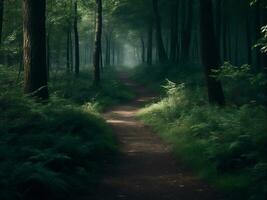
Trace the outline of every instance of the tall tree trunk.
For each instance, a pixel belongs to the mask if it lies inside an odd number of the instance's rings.
[[[2,36],[3,30],[2,32],[3,25],[3,21],[4,7],[4,0],[0,0],[0,46],[1,48],[2,40]]]
[[[262,1],[258,0],[255,5],[254,14],[255,15],[254,22],[255,28],[254,26],[255,34],[254,32],[256,42],[260,39],[261,35],[260,34],[261,31],[260,20],[261,17],[260,16],[261,7],[260,9],[261,2]],[[257,48],[255,49],[256,53],[255,52],[256,56],[256,71],[259,72],[261,71],[261,61],[260,63],[261,59],[261,53],[259,48]]]
[[[142,52],[141,58],[142,56],[141,60],[142,58],[142,64],[145,64],[145,42],[143,37],[142,35],[140,39]]]
[[[177,54],[178,46],[177,48],[178,42],[178,16],[179,4],[178,0],[175,0],[174,4],[170,4],[171,6],[171,29],[170,34],[171,32],[170,39],[171,37],[170,55],[170,61],[174,63],[175,61],[176,63]]]
[[[193,26],[192,19],[192,13],[193,5],[192,0],[184,0],[182,1],[183,5],[182,9],[184,10],[184,17],[186,18],[184,24],[182,28],[182,33],[181,52],[181,58],[182,62],[186,62],[189,61],[190,47],[191,40],[192,36],[192,24]]]
[[[77,0],[75,0],[74,5],[74,35],[75,51],[75,74],[78,75],[79,75],[80,69],[80,57],[79,46],[79,42],[78,25],[78,21]]]
[[[162,35],[161,20],[159,12],[158,4],[158,0],[152,0],[154,13],[155,20],[156,32],[156,36],[157,46],[158,52],[159,62],[162,63],[166,62],[168,58],[167,57],[166,51],[163,42]]]
[[[200,19],[201,23],[200,28],[202,55],[202,61],[205,68],[205,72],[207,84],[209,101],[210,103],[219,105],[223,106],[225,104],[225,100],[222,87],[221,82],[219,81],[215,78],[211,76],[214,69],[218,69],[219,63],[219,54],[217,44],[215,37],[212,8],[212,0],[201,0],[200,3]]]
[[[112,48],[112,65],[115,66],[115,40],[113,37]]]
[[[106,35],[106,47],[105,60],[105,64],[106,66],[110,66],[110,37],[107,33]]]
[[[73,46],[72,35],[72,31],[70,31],[70,40],[69,41],[70,45],[69,43],[70,47],[69,51],[70,53],[70,71],[73,72],[74,65],[73,60]]]
[[[70,30],[67,31],[66,44],[66,72],[69,73],[70,73]]]
[[[221,0],[217,0],[216,3],[216,19],[215,23],[216,31],[216,38],[218,50],[219,51],[220,65],[224,64],[223,63],[223,51],[221,43],[222,35],[222,13],[223,1]]]
[[[47,51],[46,49],[47,55],[47,79],[49,79],[50,75],[51,62],[50,58],[51,58],[50,41],[50,29],[48,29],[48,31],[46,41],[46,47]]]
[[[2,37],[3,29],[2,31],[3,27],[3,22],[4,6],[4,0],[0,0],[0,64],[2,64],[4,59],[3,52],[1,48],[2,44]]]
[[[46,39],[45,20],[46,0],[23,0],[23,45],[24,53],[23,57],[24,67],[24,92],[40,98],[43,99],[48,99],[48,91],[46,61]]]
[[[101,46],[102,28],[102,0],[96,0],[96,18],[95,35],[95,45],[93,62],[94,68],[94,82],[95,84],[99,84],[100,80],[100,68],[101,50]]]
[[[148,33],[147,48],[147,63],[148,65],[152,65],[152,60],[153,46],[152,48],[153,44],[153,24],[152,21],[149,25],[148,29]]]

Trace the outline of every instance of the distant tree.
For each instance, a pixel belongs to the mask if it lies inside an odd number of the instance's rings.
[[[182,30],[181,53],[181,61],[183,62],[187,62],[189,61],[190,49],[190,45],[192,37],[192,30],[193,22],[192,18],[193,4],[192,0],[182,0],[181,3],[182,14],[183,14]]]
[[[1,47],[2,39],[2,35],[3,21],[4,6],[4,0],[0,0],[0,45]]]
[[[46,64],[46,34],[45,25],[46,17],[45,19],[46,1],[44,0],[22,0],[23,8],[23,46],[24,52],[23,56],[24,68],[24,92],[27,94],[31,94],[42,99],[48,99],[47,71]]]
[[[101,51],[101,47],[102,29],[102,0],[96,0],[96,17],[95,34],[95,39],[94,44],[95,42],[94,53],[93,61],[94,69],[94,84],[99,84],[100,80],[100,67]]]
[[[75,0],[74,3],[74,25],[73,23],[74,27],[74,36],[75,52],[75,74],[78,75],[79,75],[80,67],[80,59],[79,42],[78,25],[78,12],[77,10],[78,4],[77,0]]]
[[[167,57],[166,51],[164,46],[162,36],[161,19],[159,12],[158,4],[158,0],[152,0],[154,13],[155,22],[156,32],[156,38],[158,54],[160,63],[162,63],[166,62],[168,58]]]
[[[148,31],[147,35],[148,33],[147,40],[147,63],[148,65],[152,65],[152,61],[153,47],[153,24],[151,21],[148,26],[148,30],[147,33]]]
[[[178,16],[179,4],[178,0],[174,0],[170,5],[171,19],[170,36],[171,43],[170,46],[170,61],[175,62],[177,57],[178,43]]]
[[[201,45],[202,61],[205,68],[205,72],[208,91],[209,102],[215,104],[221,105],[222,107],[225,103],[225,100],[221,82],[214,77],[212,75],[212,71],[218,69],[220,61],[218,48],[217,45],[218,44],[216,40],[213,19],[212,4],[212,0],[200,0],[200,20],[201,22],[200,27]]]

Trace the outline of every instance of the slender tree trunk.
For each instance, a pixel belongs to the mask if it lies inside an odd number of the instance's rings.
[[[143,37],[142,35],[140,39],[142,52],[141,58],[142,56],[141,61],[142,59],[142,64],[145,64],[145,42]]]
[[[162,35],[161,20],[159,12],[158,4],[158,0],[152,0],[153,4],[154,15],[155,19],[156,35],[157,46],[158,52],[159,62],[162,63],[166,62],[168,58],[167,57],[166,51],[163,42]]]
[[[186,19],[184,23],[184,25],[182,31],[182,44],[181,42],[182,47],[181,48],[182,52],[181,58],[182,62],[186,62],[189,61],[190,47],[191,40],[192,36],[192,11],[193,7],[192,0],[187,0],[183,1],[184,16]]]
[[[43,99],[48,99],[48,92],[46,60],[46,39],[45,20],[46,0],[23,0],[23,45],[24,53],[23,57],[24,67],[24,92],[40,98]]]
[[[212,0],[201,0],[200,3],[200,12],[201,30],[200,28],[202,55],[202,61],[205,68],[205,72],[207,84],[209,101],[210,103],[215,104],[222,106],[226,103],[225,102],[222,86],[220,82],[215,78],[211,76],[214,69],[218,69],[219,63],[219,54],[217,44],[215,37],[212,9]]]
[[[148,33],[147,48],[147,63],[148,65],[152,65],[152,61],[153,45],[153,24],[152,21],[149,25],[148,29]]]
[[[77,2],[77,0],[75,0],[74,5],[74,35],[75,51],[75,74],[78,75],[79,75],[80,69],[80,58],[79,45],[79,41],[78,26],[78,22],[77,5],[78,7]]]
[[[4,6],[4,0],[0,0],[0,64],[2,64],[4,59],[3,52],[1,48],[2,44],[2,40],[3,28],[3,22]]]
[[[100,68],[101,50],[101,46],[102,28],[102,0],[96,0],[96,18],[95,35],[95,45],[93,62],[94,68],[94,84],[96,84],[96,85],[100,83]]]
[[[115,66],[115,41],[113,37],[112,48],[112,65]]]
[[[176,63],[177,53],[178,47],[177,49],[178,43],[178,16],[179,4],[178,0],[175,0],[174,4],[171,4],[171,29],[170,34],[171,32],[170,39],[171,37],[170,56],[170,61],[174,63],[175,61]]]
[[[1,48],[2,40],[2,36],[3,30],[2,32],[3,26],[3,21],[4,7],[4,0],[0,0],[0,46]]]
[[[222,8],[223,4],[222,6],[223,1],[221,0],[217,0],[216,3],[216,25],[215,23],[216,29],[216,39],[219,53],[220,61],[220,65],[224,64],[223,63],[223,51],[221,47],[222,47],[221,43],[222,35]]]
[[[252,61],[252,45],[251,36],[250,21],[248,16],[247,15],[246,24],[246,30],[247,46],[247,60],[249,65],[251,65]]]
[[[105,60],[105,64],[106,66],[110,66],[110,38],[108,34],[106,34],[106,51]]]
[[[73,44],[72,35],[72,31],[70,31],[70,41],[69,39],[70,45],[69,43],[70,47],[69,51],[70,53],[70,71],[73,72],[74,68],[73,70],[74,66],[73,59]]]
[[[47,55],[47,79],[49,79],[50,75],[51,62],[50,57],[51,59],[50,44],[50,30],[48,29],[47,37],[46,41]]]
[[[69,73],[70,73],[70,30],[67,31],[66,46],[66,72]]]
[[[255,5],[255,11],[254,9],[255,16],[254,23],[255,27],[254,31],[255,29],[255,33],[256,41],[258,41],[259,40],[261,36],[260,34],[261,30],[260,21],[260,12],[261,8],[260,7],[261,2],[262,1],[258,0]],[[261,59],[261,53],[259,48],[257,48],[255,49],[256,53],[256,68],[257,72],[260,72],[261,70],[261,61],[260,63]]]

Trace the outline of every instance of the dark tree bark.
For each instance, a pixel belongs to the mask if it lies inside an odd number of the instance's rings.
[[[4,7],[4,0],[0,0],[0,47],[2,43],[2,35],[3,21]]]
[[[168,58],[167,57],[166,51],[163,42],[162,35],[161,20],[159,12],[158,4],[158,0],[152,0],[154,13],[155,23],[156,30],[156,34],[157,48],[158,52],[159,62],[162,63],[166,62]]]
[[[182,62],[186,62],[189,61],[190,47],[191,40],[192,36],[192,11],[193,7],[192,0],[183,0],[182,3],[182,8],[184,11],[184,17],[187,19],[184,19],[184,24],[182,28],[182,33],[181,50],[181,58]]]
[[[50,32],[48,28],[48,30],[46,42],[46,47],[47,51],[46,49],[47,55],[47,79],[49,79],[50,75],[51,62],[50,58],[51,58],[50,41]]]
[[[208,91],[209,102],[212,104],[216,104],[222,106],[225,104],[225,100],[222,87],[221,82],[219,81],[215,78],[211,76],[214,69],[218,69],[219,63],[219,53],[215,36],[212,8],[212,0],[201,0],[200,3],[200,19],[201,23],[200,28],[201,34],[200,32],[201,39],[202,57],[202,61],[205,68],[205,72]]]
[[[149,25],[148,29],[148,33],[147,48],[147,63],[148,65],[152,65],[152,56],[153,46],[152,48],[153,44],[153,24],[152,21]]]
[[[142,64],[145,64],[145,42],[143,37],[142,35],[140,39],[142,52],[141,58],[142,60]]]
[[[113,38],[112,47],[112,65],[115,66],[115,41]]]
[[[70,50],[69,54],[70,52],[70,71],[73,72],[74,63],[73,62],[73,46],[72,35],[72,31],[70,31],[70,37],[69,44],[70,42],[70,47],[69,52]]]
[[[67,31],[66,44],[66,72],[69,73],[70,73],[70,30]]]
[[[110,54],[110,50],[111,52],[110,47],[110,37],[107,33],[106,35],[106,45],[105,60],[105,64],[106,66],[110,66],[110,59],[111,61],[110,57],[111,59]]]
[[[39,98],[44,99],[48,99],[47,71],[46,58],[46,37],[45,20],[46,0],[23,0],[23,46],[24,52],[23,56],[24,70],[24,91],[26,94],[30,94]]]
[[[221,0],[217,0],[216,3],[216,19],[215,23],[216,29],[216,38],[219,54],[220,61],[220,65],[222,65],[224,60],[223,59],[223,51],[221,43],[222,35],[222,15],[223,1]]]
[[[77,6],[78,6],[77,4],[77,0],[75,0],[74,5],[74,25],[73,23],[74,27],[74,38],[75,54],[75,74],[78,75],[79,75],[80,69],[80,59],[79,42],[78,25],[78,21]]]
[[[249,65],[251,65],[252,61],[252,45],[251,36],[250,21],[249,16],[247,16],[246,23],[246,31],[247,47],[247,60]]]
[[[93,62],[94,68],[94,84],[96,84],[96,85],[100,83],[100,68],[101,50],[101,46],[102,28],[102,0],[96,0],[96,18],[95,35],[95,42],[94,40],[95,45]]]
[[[255,41],[258,41],[260,38],[261,37],[260,32],[261,32],[260,19],[261,18],[260,13],[261,8],[260,7],[261,1],[259,0],[255,3],[255,7],[253,11],[254,11],[254,25],[255,25],[254,29]],[[256,61],[255,66],[256,64],[256,71],[259,72],[261,71],[260,61],[261,59],[261,53],[259,48],[255,48]]]
[[[170,61],[174,63],[175,61],[176,63],[177,54],[178,46],[177,48],[178,42],[178,16],[179,4],[178,0],[175,0],[174,4],[170,4],[171,6],[171,27],[170,36],[171,40],[170,49]]]

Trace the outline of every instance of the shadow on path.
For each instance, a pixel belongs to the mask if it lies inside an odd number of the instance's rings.
[[[165,143],[147,127],[141,122],[134,117],[144,103],[154,99],[155,95],[150,93],[144,88],[135,84],[128,79],[126,73],[121,73],[120,78],[123,82],[136,92],[137,98],[133,101],[124,105],[114,107],[108,111],[103,115],[106,120],[113,128],[121,144],[121,149],[122,153],[118,159],[117,165],[112,167],[97,188],[94,196],[89,199],[95,200],[220,200],[212,188],[192,174],[183,164],[178,161],[170,150],[169,146]]]

